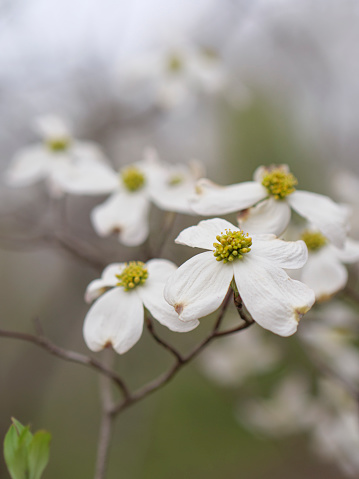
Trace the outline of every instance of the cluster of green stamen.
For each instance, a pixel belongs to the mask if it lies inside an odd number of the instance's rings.
[[[214,248],[215,246],[214,255],[217,261],[223,261],[223,263],[231,262],[237,259],[241,259],[245,253],[251,252],[252,238],[248,236],[248,233],[244,233],[242,230],[232,232],[231,230],[225,230],[225,234],[221,233],[222,234],[216,236],[218,243],[213,243]]]
[[[175,186],[182,183],[184,180],[183,176],[180,174],[175,174],[171,176],[168,181],[168,185],[173,186]]]
[[[145,175],[137,168],[133,166],[125,167],[121,172],[121,177],[123,182],[125,186],[128,190],[133,192],[138,190],[144,186],[145,182]]]
[[[182,70],[184,65],[183,60],[178,54],[174,53],[173,53],[168,57],[167,62],[167,70],[173,73],[176,73]]]
[[[327,244],[327,239],[319,232],[307,230],[306,230],[301,234],[301,239],[306,243],[308,250],[313,251],[319,250],[320,249]]]
[[[265,175],[262,181],[262,184],[267,190],[270,195],[274,196],[275,199],[279,200],[283,199],[295,191],[295,187],[298,182],[294,175],[286,172],[280,168],[276,168]]]
[[[132,261],[127,263],[124,269],[121,274],[116,275],[119,281],[116,286],[122,286],[126,292],[133,289],[136,287],[145,283],[148,277],[148,271],[144,263],[140,261]]]
[[[54,152],[62,152],[68,149],[70,145],[70,139],[65,137],[61,138],[57,138],[49,139],[46,142],[46,144],[47,148]]]

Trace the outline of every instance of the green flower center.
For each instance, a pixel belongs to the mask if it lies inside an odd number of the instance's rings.
[[[174,53],[173,53],[168,57],[167,62],[167,70],[173,73],[177,73],[183,69],[184,63],[182,59],[178,54]]]
[[[138,168],[131,166],[124,168],[121,172],[121,177],[123,182],[125,186],[128,190],[133,192],[139,190],[144,186],[145,182],[145,176]]]
[[[269,194],[273,196],[277,200],[283,199],[295,191],[295,187],[298,182],[296,178],[291,173],[287,173],[280,168],[277,168],[268,173],[262,180],[262,184],[267,190]]]
[[[183,176],[180,174],[176,174],[172,176],[171,176],[168,181],[168,185],[171,186],[175,186],[181,184],[184,180]]]
[[[223,261],[223,263],[231,262],[237,259],[241,259],[245,253],[251,252],[252,238],[248,236],[248,233],[244,233],[242,230],[232,232],[231,230],[226,230],[225,234],[221,233],[222,234],[216,236],[218,243],[213,243],[214,248],[215,246],[214,255],[217,261]]]
[[[51,150],[53,152],[61,152],[66,151],[69,147],[71,142],[69,138],[64,137],[62,138],[55,138],[47,140],[46,143],[47,148]]]
[[[319,232],[315,232],[307,230],[302,233],[301,238],[306,244],[308,249],[308,250],[313,251],[319,250],[320,249],[327,244],[327,239]]]
[[[116,275],[119,281],[116,286],[122,286],[126,292],[133,289],[136,287],[145,283],[148,277],[148,271],[144,263],[140,261],[132,261],[128,263],[120,275]]]

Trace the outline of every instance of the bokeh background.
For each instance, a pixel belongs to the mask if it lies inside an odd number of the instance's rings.
[[[99,142],[115,167],[139,160],[144,146],[154,145],[163,159],[172,163],[197,158],[206,164],[209,178],[223,184],[250,180],[254,169],[261,164],[287,163],[299,180],[300,188],[337,196],[331,184],[340,170],[359,174],[358,152],[359,98],[359,4],[353,0],[177,0],[170,2],[162,0],[30,0],[26,2],[0,0],[0,166],[4,172],[16,150],[38,139],[32,128],[35,117],[52,112],[68,118],[77,137]],[[247,479],[321,477],[337,479],[343,476],[334,465],[320,461],[308,449],[305,435],[274,441],[248,432],[235,418],[234,412],[241,398],[251,393],[251,383],[227,391],[211,383],[193,363],[164,389],[129,410],[118,419],[111,454],[108,478],[145,479],[243,477]],[[82,323],[88,307],[82,299],[86,286],[99,272],[42,238],[45,228],[56,227],[56,205],[51,204],[43,185],[14,190],[2,185],[0,192],[1,328],[33,332],[33,318],[39,318],[47,335],[66,348],[88,353],[82,338]],[[31,345],[0,339],[0,437],[4,437],[12,415],[24,423],[31,423],[34,430],[45,428],[53,434],[50,463],[43,478],[92,477],[100,415],[97,374],[80,366],[66,364]],[[127,98],[120,86],[129,62],[155,48],[163,48],[177,36],[216,50],[231,84],[221,95],[200,95],[193,103],[166,110]],[[114,238],[99,240],[92,229],[88,214],[99,198],[68,197],[66,201],[67,232],[86,245],[104,262],[140,259],[143,251],[121,247]],[[128,354],[117,358],[116,366],[134,388],[158,374],[172,361],[146,334]],[[262,388],[299,366],[311,370],[292,339],[274,339],[288,354],[288,360],[265,379]],[[172,246],[172,240],[184,226],[193,225],[193,218],[178,218],[163,255],[179,264],[193,253],[182,247]],[[185,351],[202,338],[212,322],[209,318],[193,333],[179,337],[158,326],[160,333]],[[152,242],[162,213],[152,208]],[[0,477],[8,477],[1,457]]]

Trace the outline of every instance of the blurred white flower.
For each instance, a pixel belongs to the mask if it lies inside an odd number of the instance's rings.
[[[359,386],[359,351],[355,344],[358,336],[359,325],[357,316],[353,310],[341,302],[333,302],[312,313],[299,332],[299,338],[310,348],[309,350],[314,356],[318,360],[338,376],[353,386]]]
[[[278,362],[281,357],[280,350],[270,343],[259,328],[252,327],[243,334],[238,333],[222,339],[216,343],[213,344],[200,355],[199,362],[201,369],[210,379],[223,386],[237,386],[244,382],[248,377],[264,373],[272,369]]]
[[[105,202],[95,207],[91,213],[91,221],[96,231],[100,236],[105,237],[115,232],[118,233],[118,237],[120,242],[127,246],[136,246],[143,243],[147,238],[149,231],[149,222],[148,218],[151,196],[151,192],[156,186],[159,179],[163,173],[163,167],[159,160],[155,151],[147,148],[144,152],[144,157],[142,161],[133,163],[121,169],[119,173],[112,171],[112,181],[108,183],[109,190],[112,194]],[[96,182],[95,176],[92,181]]]
[[[217,218],[200,222],[197,226],[193,226],[182,231],[175,241],[180,244],[211,250],[194,256],[186,262],[169,278],[164,291],[165,299],[174,307],[182,321],[189,321],[203,317],[216,310],[221,304],[233,279],[245,306],[256,322],[266,329],[282,336],[289,336],[296,331],[301,316],[307,312],[315,301],[314,292],[301,282],[290,279],[283,268],[294,269],[302,267],[307,259],[307,249],[303,241],[287,242],[278,239],[273,235],[254,235],[250,237],[238,228],[225,220]]]
[[[255,172],[253,181],[222,187],[206,179],[199,180],[197,184],[197,193],[192,200],[192,207],[195,212],[202,215],[220,215],[243,210],[238,217],[240,227],[252,233],[272,233],[278,235],[282,234],[288,226],[291,216],[291,208],[309,221],[338,247],[343,247],[348,227],[348,212],[346,208],[335,203],[328,197],[311,192],[294,190],[297,183],[296,178],[290,173],[287,165],[275,165],[268,167],[259,167]]]
[[[83,329],[83,333],[86,344],[92,351],[98,351],[110,345],[120,354],[127,352],[140,338],[143,330],[144,308],[148,310],[153,317],[172,331],[181,332],[191,331],[199,324],[196,320],[189,322],[181,322],[173,309],[163,298],[163,290],[165,282],[169,275],[175,271],[177,267],[172,262],[162,259],[152,259],[145,264],[141,262],[119,263],[109,265],[104,271],[101,278],[90,283],[87,289],[85,297],[86,301],[90,302],[96,299],[86,316]]]
[[[301,270],[297,271],[290,275],[308,285],[315,292],[316,300],[321,301],[329,299],[333,295],[345,287],[348,279],[348,273],[346,268],[343,263],[355,263],[359,261],[359,242],[346,238],[342,249],[338,248],[332,244],[317,230],[309,229],[303,232],[301,238],[306,243],[308,250],[308,260]]]
[[[148,102],[164,108],[172,108],[186,104],[191,103],[199,93],[213,94],[223,90],[226,83],[226,75],[223,63],[218,54],[213,50],[199,47],[187,41],[178,41],[160,48],[134,60],[128,64],[123,65],[120,72],[120,87],[127,100],[133,94],[134,99],[146,97]]]
[[[179,164],[169,165],[163,169],[163,175],[159,179],[156,186],[151,192],[151,197],[156,206],[166,211],[170,211],[187,214],[194,214],[190,204],[190,199],[195,192],[196,181],[204,174],[204,165],[198,161],[194,160],[186,164]]]
[[[318,414],[314,417],[312,437],[312,443],[317,453],[326,459],[337,464],[345,474],[351,477],[357,478],[359,473],[359,436],[358,413],[358,404],[357,399],[352,396],[338,384],[328,380],[322,380],[320,384],[318,400]]]
[[[71,186],[73,182],[81,183],[85,186],[88,182],[92,182],[93,177],[97,177],[97,193],[104,193],[103,184],[107,183],[110,169],[107,160],[102,152],[95,143],[79,141],[72,137],[67,125],[61,118],[54,116],[46,116],[38,119],[36,126],[43,139],[43,143],[38,143],[21,149],[15,156],[5,174],[5,182],[11,186],[27,186],[42,180],[46,180],[50,194],[55,197],[60,196],[65,192],[71,192]]]
[[[312,398],[307,380],[303,377],[294,375],[284,378],[275,388],[267,399],[256,399],[239,406],[237,416],[239,421],[251,429],[257,432],[272,436],[279,437],[296,433],[306,430],[312,426],[313,418],[317,412],[315,403]]]
[[[350,206],[350,212],[351,234],[354,238],[359,238],[359,176],[355,175],[352,171],[341,170],[336,170],[332,176],[332,184],[334,192],[338,199],[346,203]]]

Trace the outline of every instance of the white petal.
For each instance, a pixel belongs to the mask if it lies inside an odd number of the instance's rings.
[[[302,315],[308,311],[315,301],[314,292],[301,282],[293,280],[280,268],[268,262],[261,263],[257,257],[251,257],[249,252],[241,261],[233,262],[233,266],[236,284],[243,301],[254,320],[264,328],[282,336],[288,336],[296,332],[299,321]]]
[[[57,172],[53,176],[53,180],[60,185],[61,189],[67,193],[81,195],[98,195],[112,193],[118,186],[119,182],[118,175],[111,168],[104,164],[97,164],[89,163],[83,159],[75,164],[70,164],[67,168]]]
[[[125,245],[130,246],[136,246],[143,243],[148,235],[148,213],[149,205],[147,197],[141,193],[132,193],[120,192],[114,194],[104,203],[94,208],[91,214],[91,219],[96,232],[101,236],[107,236],[114,232],[119,232],[119,241]]]
[[[322,195],[305,191],[296,191],[286,198],[292,208],[316,227],[336,246],[341,248],[344,244],[348,227],[348,212],[346,208],[337,204],[327,197]]]
[[[359,261],[359,242],[349,238],[345,241],[344,247],[345,248],[341,249],[333,247],[333,249],[335,248],[335,253],[334,253],[337,257],[338,258],[345,263],[354,263]]]
[[[285,241],[277,238],[273,235],[252,235],[251,256],[254,255],[273,263],[279,267],[289,269],[297,269],[303,267],[308,258],[308,252],[306,244],[302,241]]]
[[[164,294],[166,301],[175,308],[181,320],[186,321],[194,320],[207,315],[214,311],[221,305],[230,285],[233,275],[233,269],[231,264],[216,261],[212,252],[204,252],[193,257],[183,264],[168,280],[165,287]]]
[[[151,281],[150,275],[144,286],[138,287],[138,293],[147,309],[148,309],[152,316],[162,324],[171,330],[177,332],[187,332],[192,330],[199,325],[199,320],[194,320],[185,322],[180,320],[179,317],[174,308],[167,303],[164,298],[164,290],[165,282]]]
[[[177,270],[177,266],[172,262],[168,260],[162,259],[154,259],[147,261],[146,266],[148,270],[148,275],[150,280],[156,282],[161,282],[165,283],[169,276]]]
[[[8,169],[5,173],[5,180],[8,185],[13,186],[26,186],[34,183],[46,177],[50,169],[53,158],[51,152],[48,152],[46,148],[42,145],[35,145],[23,149],[18,152],[13,159]]]
[[[114,287],[119,281],[116,275],[120,274],[125,266],[125,263],[114,263],[107,266],[104,270],[100,279],[93,280],[88,286],[86,290],[85,297],[85,301],[88,303],[92,302],[93,300],[97,298],[105,292],[106,292],[107,288]]]
[[[143,330],[143,320],[144,312],[142,302],[135,291],[126,292],[121,288],[117,287],[107,292],[96,301],[90,309],[86,316],[83,331],[85,341],[88,347],[94,351],[98,351],[104,348],[107,344],[111,344],[118,353],[122,354],[129,350],[140,338]]]
[[[151,192],[151,198],[158,208],[162,209],[162,210],[194,215],[195,214],[191,207],[190,198],[195,194],[195,182],[190,182],[172,186],[170,185],[162,185],[157,188],[153,188]]]
[[[227,229],[234,231],[238,231],[240,229],[224,219],[216,218],[208,220],[204,220],[198,223],[198,225],[187,228],[181,232],[175,240],[176,243],[179,244],[211,250],[214,250],[213,243],[217,241],[215,236],[219,235]]]
[[[44,139],[49,139],[70,138],[71,134],[68,126],[65,120],[61,117],[54,115],[50,114],[48,115],[44,115],[40,117],[36,118],[35,127],[40,134]]]
[[[301,280],[311,288],[314,290],[317,300],[325,300],[340,290],[346,285],[348,274],[346,269],[332,252],[331,248],[326,247],[319,251],[311,253],[306,264],[302,270]]]
[[[191,202],[192,208],[197,214],[206,215],[221,215],[237,211],[251,207],[259,201],[268,196],[265,188],[260,184],[256,182],[246,182],[228,186],[220,186],[206,179],[198,180],[196,187],[197,195],[192,198]]]
[[[275,200],[272,196],[270,198],[251,208],[245,210],[237,216],[240,228],[251,233],[272,233],[279,236],[284,232],[288,225],[291,217],[291,210],[286,200]]]

